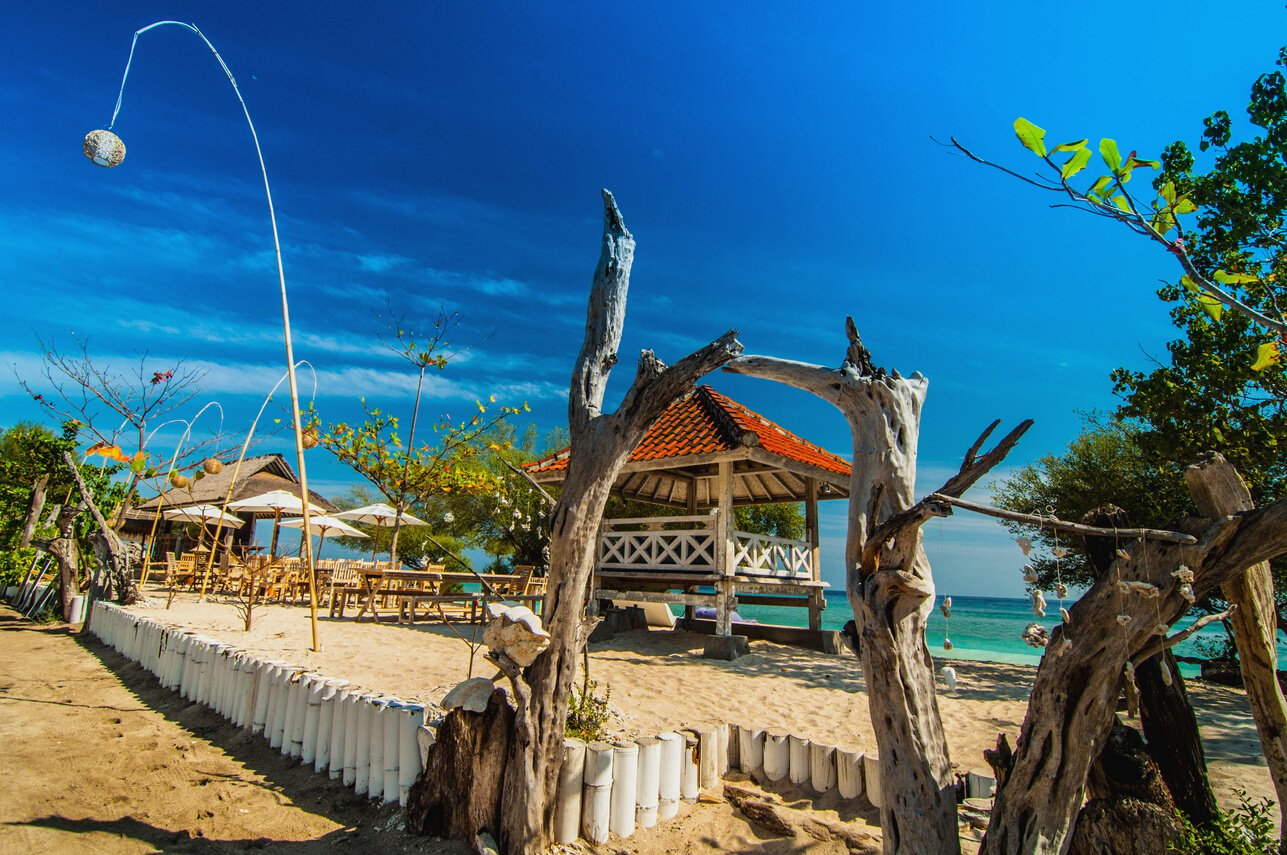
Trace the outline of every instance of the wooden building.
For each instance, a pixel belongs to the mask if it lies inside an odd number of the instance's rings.
[[[732,613],[738,603],[808,607],[810,630],[820,630],[826,583],[820,579],[818,538],[818,501],[848,498],[850,466],[843,460],[704,385],[671,405],[629,457],[612,489],[616,496],[684,511],[679,515],[603,520],[591,602],[606,600],[675,603],[685,606],[690,616],[695,606],[714,605],[716,635],[732,635]],[[734,507],[799,501],[805,505],[807,538],[797,541],[735,530]],[[567,471],[569,448],[527,465],[526,470],[538,483],[559,483]]]

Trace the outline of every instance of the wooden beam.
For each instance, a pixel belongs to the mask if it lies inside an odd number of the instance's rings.
[[[596,589],[593,599],[628,600],[656,603],[673,603],[688,606],[709,606],[716,602],[719,594],[701,594],[636,591],[626,591],[610,589]]]
[[[939,502],[981,514],[1091,536],[1106,536],[1131,539],[1139,538],[1190,545],[1197,543],[1197,538],[1191,535],[1175,531],[1152,529],[1103,528],[1065,521],[1052,517],[1019,513],[979,504],[941,493],[933,493],[926,497],[926,502]]]
[[[812,577],[814,581],[820,581],[820,548],[818,502],[818,485],[816,480],[811,478],[805,478],[805,489],[806,537],[809,543]]]

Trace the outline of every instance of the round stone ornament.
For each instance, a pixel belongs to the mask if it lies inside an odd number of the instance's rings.
[[[115,167],[123,161],[126,151],[123,141],[116,135],[110,131],[102,129],[92,131],[86,135],[83,146],[84,154],[97,165],[107,168]]]

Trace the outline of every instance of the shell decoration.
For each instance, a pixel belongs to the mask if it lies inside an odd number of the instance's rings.
[[[1072,625],[1071,617],[1069,611],[1065,608],[1061,607],[1060,611],[1062,622],[1066,625]]]
[[[1015,539],[1018,546],[1019,546],[1024,556],[1027,556],[1030,552],[1033,545],[1033,539],[1026,537],[1019,537]]]
[[[955,670],[952,666],[944,666],[940,672],[949,690],[953,691],[957,688],[958,676]]]
[[[1125,626],[1132,622],[1132,617],[1129,615],[1123,614],[1119,614],[1116,616],[1116,620],[1120,625]]]
[[[1031,595],[1032,599],[1032,609],[1035,617],[1045,617],[1047,604],[1041,590],[1034,590]]]
[[[1035,648],[1043,648],[1049,643],[1049,631],[1043,626],[1034,622],[1028,625],[1021,635],[1021,637],[1026,644]]]
[[[110,130],[98,129],[87,134],[83,143],[83,150],[87,158],[97,165],[106,168],[112,168],[118,166],[124,159],[126,152],[126,148],[122,140]]]

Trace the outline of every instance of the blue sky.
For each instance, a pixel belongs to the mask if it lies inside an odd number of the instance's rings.
[[[0,361],[31,378],[39,365],[37,335],[66,348],[79,335],[104,362],[149,358],[209,368],[203,400],[219,400],[232,430],[246,424],[283,369],[275,272],[259,173],[248,133],[228,81],[195,35],[171,26],[142,36],[116,128],[129,149],[123,166],[103,171],[80,155],[80,139],[109,120],[133,30],[173,17],[200,25],[235,73],[260,134],[279,217],[299,357],[317,366],[319,408],[328,421],[355,418],[359,394],[391,410],[409,409],[412,380],[374,341],[388,307],[427,324],[441,307],[465,313],[458,339],[475,347],[431,385],[433,412],[466,412],[477,396],[529,402],[538,426],[565,423],[567,381],[584,325],[584,301],[598,251],[601,187],[612,189],[638,242],[623,355],[649,346],[671,361],[733,327],[749,351],[836,365],[844,353],[843,317],[852,313],[878,364],[930,377],[921,441],[920,480],[925,491],[942,483],[981,428],[994,418],[1038,420],[1008,465],[1060,450],[1078,431],[1078,411],[1114,407],[1108,372],[1161,354],[1172,330],[1152,289],[1174,272],[1168,256],[1110,224],[1049,205],[1036,191],[950,154],[932,139],[955,135],[980,152],[1027,167],[1010,125],[1021,114],[1062,140],[1106,136],[1149,155],[1176,138],[1196,139],[1204,116],[1222,107],[1239,116],[1253,78],[1273,65],[1285,15],[1267,4],[1176,2],[1149,16],[1119,4],[934,3],[868,8],[851,3],[482,4],[163,4],[26,4],[9,15],[0,58],[0,100],[11,129],[0,138],[0,286],[5,296]],[[926,530],[941,592],[1021,595],[1019,551],[995,522],[960,515]],[[714,376],[711,385],[820,444],[847,456],[849,433],[837,411],[800,393],[746,378]],[[0,424],[40,417],[7,370],[0,381]],[[356,480],[319,450],[310,459],[310,479],[325,494]],[[825,514],[826,577],[839,581],[843,512]],[[618,395],[633,370],[627,358],[614,387]]]

